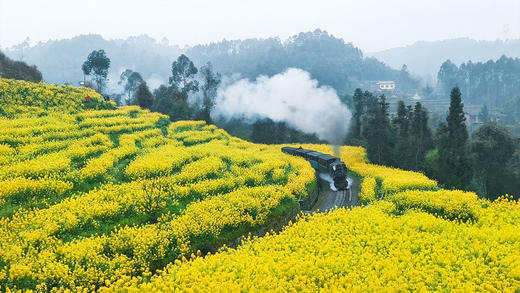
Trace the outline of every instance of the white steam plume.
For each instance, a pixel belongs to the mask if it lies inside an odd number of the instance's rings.
[[[259,116],[267,117],[275,121],[285,121],[292,127],[308,133],[316,133],[320,139],[326,140],[332,144],[341,144],[348,130],[348,126],[351,116],[349,109],[341,102],[334,89],[324,86],[318,86],[318,82],[310,77],[309,73],[300,69],[291,68],[284,72],[271,77],[259,76],[254,83],[243,79],[220,89],[217,96],[216,107],[214,114],[230,118],[235,117],[244,117],[252,119]]]

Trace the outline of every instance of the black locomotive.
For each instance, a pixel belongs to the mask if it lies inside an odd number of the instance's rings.
[[[302,157],[309,161],[312,167],[319,172],[325,173],[329,174],[334,182],[334,186],[339,190],[343,190],[347,189],[348,185],[347,176],[347,167],[339,158],[326,154],[307,149],[290,147],[282,147],[281,151],[288,154]]]

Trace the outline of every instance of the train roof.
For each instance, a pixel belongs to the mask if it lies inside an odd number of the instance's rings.
[[[295,150],[301,153],[310,153],[314,152],[313,150],[303,149],[297,149]]]
[[[337,157],[327,154],[323,154],[319,157],[326,160],[334,159],[337,159]]]
[[[310,157],[318,159],[325,161],[328,161],[337,159],[337,157],[327,154],[322,153],[317,151],[307,149],[290,147],[282,147],[282,151],[287,151],[291,153],[299,154],[305,157]]]
[[[283,152],[283,150],[291,150],[293,151],[298,149],[297,148],[291,147],[285,146],[287,147],[283,147],[281,148]]]

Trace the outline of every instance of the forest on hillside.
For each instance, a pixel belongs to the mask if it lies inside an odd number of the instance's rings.
[[[374,58],[364,56],[360,49],[320,29],[310,32],[299,33],[284,41],[279,38],[235,40],[231,41],[225,40],[219,42],[182,48],[169,44],[167,40],[157,41],[145,35],[126,39],[106,40],[98,35],[83,35],[69,39],[50,41],[32,46],[22,44],[6,51],[7,55],[18,60],[22,59],[27,62],[38,66],[47,82],[76,84],[84,78],[79,68],[87,55],[93,50],[104,49],[112,62],[109,74],[109,85],[116,87],[119,76],[124,70],[129,69],[140,73],[145,80],[157,87],[168,80],[170,64],[182,53],[189,57],[197,67],[211,61],[216,71],[224,75],[238,74],[249,79],[254,79],[260,75],[273,75],[293,66],[307,71],[322,84],[331,86],[341,93],[348,93],[363,83],[381,80],[394,80],[402,77],[413,87],[418,86],[417,80],[410,76],[401,76],[400,71],[391,68]]]

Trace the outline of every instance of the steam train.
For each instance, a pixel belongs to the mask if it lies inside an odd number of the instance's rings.
[[[309,161],[312,167],[319,172],[329,174],[332,179],[337,190],[343,190],[347,189],[348,185],[347,176],[347,168],[345,164],[339,158],[326,154],[307,149],[290,147],[282,147],[281,151],[288,154],[302,157],[308,161]]]

